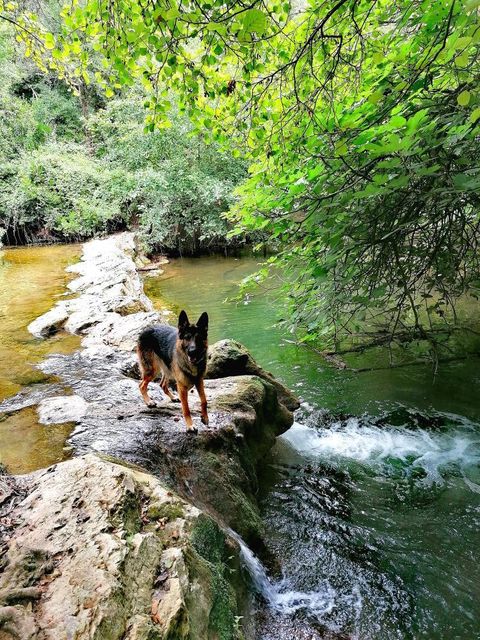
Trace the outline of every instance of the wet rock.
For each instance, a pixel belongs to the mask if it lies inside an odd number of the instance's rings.
[[[68,422],[78,422],[87,412],[88,408],[88,404],[81,396],[75,395],[69,396],[60,396],[43,399],[38,405],[37,410],[40,424],[56,424]]]
[[[206,378],[223,378],[228,376],[249,375],[255,375],[266,380],[276,388],[280,402],[291,411],[298,409],[300,405],[298,398],[288,389],[277,380],[271,373],[266,371],[256,363],[246,348],[238,342],[230,339],[227,339],[217,342],[209,348],[207,372]]]
[[[82,341],[82,346],[87,347],[94,347],[98,345],[106,345],[115,347],[123,351],[131,352],[136,348],[136,344],[138,337],[142,330],[151,325],[165,322],[165,316],[169,314],[154,311],[152,312],[142,312],[124,316],[114,313],[105,314],[104,320],[91,329]]]
[[[129,468],[94,455],[86,455],[24,477],[22,502],[10,505],[10,518],[16,522],[4,549],[0,579],[0,638],[66,640],[70,638],[111,640],[184,639],[234,638],[236,616],[242,612],[231,571],[238,570],[238,554],[212,520],[164,487],[159,480],[135,468]],[[220,583],[224,594],[222,617],[218,617],[216,609]],[[228,555],[232,558],[228,569]]]
[[[134,246],[134,235],[130,233],[123,233],[100,240],[94,240],[84,245],[81,262],[67,268],[69,272],[80,274],[77,278],[68,284],[68,288],[79,295],[74,300],[61,301],[51,310],[30,324],[28,330],[37,337],[46,337],[63,328],[72,333],[82,333],[91,326],[101,323],[112,314],[123,316],[140,312],[152,312],[153,305],[144,292],[142,282],[138,274],[133,260]]]
[[[64,325],[69,316],[69,309],[66,301],[62,301],[50,310],[38,318],[28,325],[28,331],[36,337],[43,338],[52,335],[60,330]]]
[[[258,491],[257,468],[277,437],[291,426],[298,400],[270,374],[257,365],[243,346],[231,341],[222,341],[211,348],[206,393],[209,404],[210,426],[201,425],[199,400],[195,391],[188,396],[198,436],[186,432],[180,405],[167,399],[158,385],[150,384],[150,394],[158,406],[147,409],[139,393],[134,351],[139,333],[148,325],[165,322],[169,314],[153,311],[135,269],[133,234],[121,234],[85,244],[82,261],[68,269],[79,276],[69,287],[80,296],[62,303],[69,316],[60,324],[69,331],[82,334],[82,349],[70,355],[50,355],[39,367],[44,373],[56,376],[70,395],[40,401],[39,414],[47,422],[77,422],[68,442],[77,459],[31,476],[32,489],[19,516],[20,524],[8,557],[7,578],[0,577],[0,589],[33,587],[41,589],[33,607],[24,603],[34,592],[26,592],[12,605],[11,591],[0,611],[0,638],[3,618],[23,639],[37,638],[40,623],[44,640],[67,637],[136,640],[156,638],[236,639],[236,594],[246,590],[238,580],[239,572],[231,573],[229,563],[239,555],[228,550],[219,526],[234,529],[256,550],[262,548],[263,527],[256,500]],[[182,496],[182,514],[148,498],[151,483]],[[106,471],[97,453],[140,466],[155,477],[137,471],[127,472],[117,465]],[[30,562],[36,577],[15,573],[17,566],[25,566],[27,550],[37,549],[40,555]],[[145,524],[157,508],[163,514],[153,529]],[[170,520],[176,521],[168,535],[163,531]]]
[[[6,398],[0,405],[0,415],[11,413],[39,404],[44,399],[48,397],[57,396],[65,392],[65,385],[54,383],[45,383],[43,384],[36,384],[23,389],[17,395]]]
[[[276,389],[268,382],[255,376],[241,376],[204,381],[209,404],[210,428],[201,425],[199,400],[196,392],[190,393],[190,405],[198,435],[193,437],[186,432],[180,405],[166,398],[158,385],[151,384],[150,394],[157,404],[155,409],[148,409],[139,395],[138,382],[122,373],[132,356],[105,345],[103,349],[89,348],[70,355],[53,355],[41,365],[45,372],[54,373],[88,403],[88,412],[79,419],[69,441],[75,453],[82,454],[91,451],[105,453],[140,465],[162,478],[186,498],[202,505],[221,522],[235,529],[248,541],[255,544],[261,539],[263,530],[255,498],[257,487],[256,467],[277,436],[290,427],[293,421],[292,413],[278,401]]]

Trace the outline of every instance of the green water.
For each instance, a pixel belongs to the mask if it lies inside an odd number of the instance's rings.
[[[248,347],[258,361],[306,400],[316,405],[339,412],[358,414],[365,412],[376,414],[398,403],[424,410],[431,408],[460,414],[473,418],[480,418],[480,359],[443,364],[435,377],[430,366],[419,366],[354,373],[333,368],[320,356],[304,347],[294,346],[291,336],[273,326],[282,315],[282,309],[276,304],[274,294],[262,294],[245,303],[225,303],[226,298],[235,296],[240,281],[255,270],[258,262],[252,258],[205,257],[207,258],[172,260],[161,278],[145,278],[146,293],[159,307],[166,306],[177,314],[184,307],[191,316],[198,317],[203,310],[207,310],[210,318],[209,338],[211,342],[227,337],[237,339]]]
[[[275,576],[280,606],[259,618],[258,640],[293,640],[307,626],[315,638],[470,640],[480,637],[480,567],[479,563],[480,499],[480,361],[474,358],[442,365],[436,377],[428,365],[354,373],[331,368],[319,355],[291,343],[291,336],[273,326],[283,311],[268,292],[236,304],[223,302],[235,293],[237,283],[256,268],[255,259],[211,258],[173,260],[162,277],[146,279],[146,291],[159,307],[166,306],[177,313],[184,308],[194,320],[205,310],[210,314],[210,341],[228,337],[242,341],[260,363],[295,391],[305,402],[292,429],[280,438],[262,470],[260,502],[267,533],[267,545],[280,564],[280,575]],[[378,352],[357,361],[356,366],[383,366],[386,354]],[[351,418],[334,417],[347,413]]]

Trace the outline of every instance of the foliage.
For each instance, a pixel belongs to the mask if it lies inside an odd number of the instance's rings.
[[[172,115],[173,125],[168,131],[144,133],[143,94],[135,90],[104,105],[98,98],[96,90],[91,90],[88,109],[83,110],[80,97],[73,96],[64,83],[40,73],[30,63],[16,64],[14,51],[9,45],[12,36],[4,30],[0,35],[0,75],[4,80],[0,94],[0,103],[5,116],[0,124],[2,160],[0,164],[0,225],[7,229],[7,241],[15,243],[43,239],[84,239],[97,233],[110,232],[132,225],[138,227],[146,249],[190,253],[238,244],[237,239],[227,240],[229,225],[221,215],[233,202],[232,190],[245,173],[243,162],[192,135],[190,124],[177,115]]]
[[[197,127],[224,143],[249,152],[251,177],[241,189],[242,201],[232,214],[240,232],[266,232],[281,243],[282,251],[272,262],[291,272],[288,293],[293,327],[303,330],[307,339],[333,341],[380,321],[390,337],[402,333],[423,337],[462,293],[478,291],[478,225],[480,96],[478,92],[480,31],[478,0],[324,0],[293,11],[290,4],[265,0],[199,3],[194,0],[163,0],[153,4],[122,0],[90,0],[64,8],[57,33],[49,33],[25,13],[10,12],[20,38],[41,68],[52,67],[76,88],[94,79],[110,98],[119,90],[141,81],[147,94],[147,131],[169,127],[173,90],[181,112],[186,111]]]
[[[183,119],[172,114],[172,127],[167,130],[157,130],[145,135],[143,131],[144,110],[134,94],[113,100],[105,110],[98,111],[95,116],[89,119],[88,127],[97,156],[112,165],[123,169],[132,183],[128,196],[128,208],[137,221],[147,249],[160,248],[167,251],[195,253],[202,249],[217,249],[228,245],[226,238],[229,227],[227,221],[220,215],[234,203],[232,192],[235,186],[245,176],[245,167],[243,162],[226,153],[220,153],[216,145],[207,144],[197,137],[191,135],[191,126]]]
[[[15,227],[15,221],[20,221],[26,232],[38,231],[40,222],[44,233],[58,232],[61,237],[82,238],[92,236],[97,230],[112,231],[122,226],[122,216],[121,199],[112,197],[112,187],[119,182],[124,183],[124,177],[120,172],[110,171],[102,166],[101,162],[86,155],[81,146],[56,144],[43,146],[40,150],[24,155],[19,162],[8,166],[7,170],[11,168],[11,179],[6,181],[0,195],[0,209],[6,212],[5,227],[10,228]]]

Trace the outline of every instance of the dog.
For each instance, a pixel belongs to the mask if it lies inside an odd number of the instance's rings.
[[[182,310],[178,319],[178,329],[168,325],[158,325],[145,329],[138,338],[137,349],[141,375],[141,381],[139,386],[142,397],[148,407],[155,407],[156,403],[149,397],[147,389],[149,383],[161,375],[160,385],[164,393],[173,401],[179,401],[173,395],[169,387],[169,382],[175,382],[182,407],[182,411],[188,433],[196,433],[197,431],[193,424],[188,402],[188,392],[195,385],[201,401],[201,422],[208,427],[209,421],[207,410],[207,401],[204,388],[204,377],[206,369],[208,344],[208,316],[206,312],[202,313],[196,324],[190,324],[187,314]]]

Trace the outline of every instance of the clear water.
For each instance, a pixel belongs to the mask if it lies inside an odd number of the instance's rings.
[[[79,344],[79,337],[60,333],[46,341],[34,338],[27,330],[28,324],[37,317],[50,309],[58,297],[64,296],[68,276],[65,271],[66,266],[77,259],[80,253],[80,245],[57,245],[51,246],[0,249],[0,402],[25,387],[45,382],[47,378],[34,366],[50,352],[67,353],[73,351]],[[34,409],[27,409],[11,415],[0,415],[0,462],[6,465],[9,471],[17,473],[27,472],[61,460],[65,457],[64,443],[71,429],[70,425],[39,426]]]
[[[231,337],[245,343],[258,361],[299,394],[304,402],[292,429],[279,439],[262,471],[261,508],[266,527],[268,548],[278,561],[278,569],[269,571],[244,547],[244,559],[254,577],[260,600],[269,610],[258,614],[258,640],[309,638],[412,639],[444,640],[480,638],[480,466],[480,371],[478,358],[443,365],[436,377],[428,365],[357,373],[332,369],[319,355],[291,343],[291,336],[272,326],[283,312],[270,292],[236,304],[223,302],[235,294],[236,284],[256,267],[255,259],[212,258],[173,260],[162,277],[146,279],[147,292],[159,306],[167,306],[177,313],[183,308],[194,318],[206,309],[210,316],[210,340]],[[383,365],[382,353],[368,355],[368,366]]]
[[[325,638],[461,640],[480,638],[480,568],[479,564],[480,498],[480,370],[477,359],[443,365],[435,378],[429,366],[355,373],[332,369],[319,355],[291,343],[291,337],[273,326],[282,311],[270,292],[237,304],[223,302],[236,292],[236,284],[256,267],[255,259],[211,258],[172,261],[163,277],[146,279],[146,291],[159,306],[167,306],[176,312],[185,307],[193,319],[206,309],[210,316],[212,341],[228,336],[247,345],[257,359],[305,400],[292,429],[279,439],[262,471],[261,507],[270,550],[279,565],[267,571],[246,547],[243,552],[259,593],[258,640],[292,640]],[[21,387],[44,380],[33,365],[51,351],[72,351],[78,339],[60,335],[46,342],[35,340],[25,329],[31,320],[50,308],[56,297],[64,294],[67,277],[63,268],[79,254],[79,247],[44,247],[0,251],[0,399],[17,392]],[[64,444],[70,425],[40,427],[32,408],[0,419],[0,460],[17,473],[38,468],[65,457]],[[373,354],[367,364],[373,365],[383,354]]]

